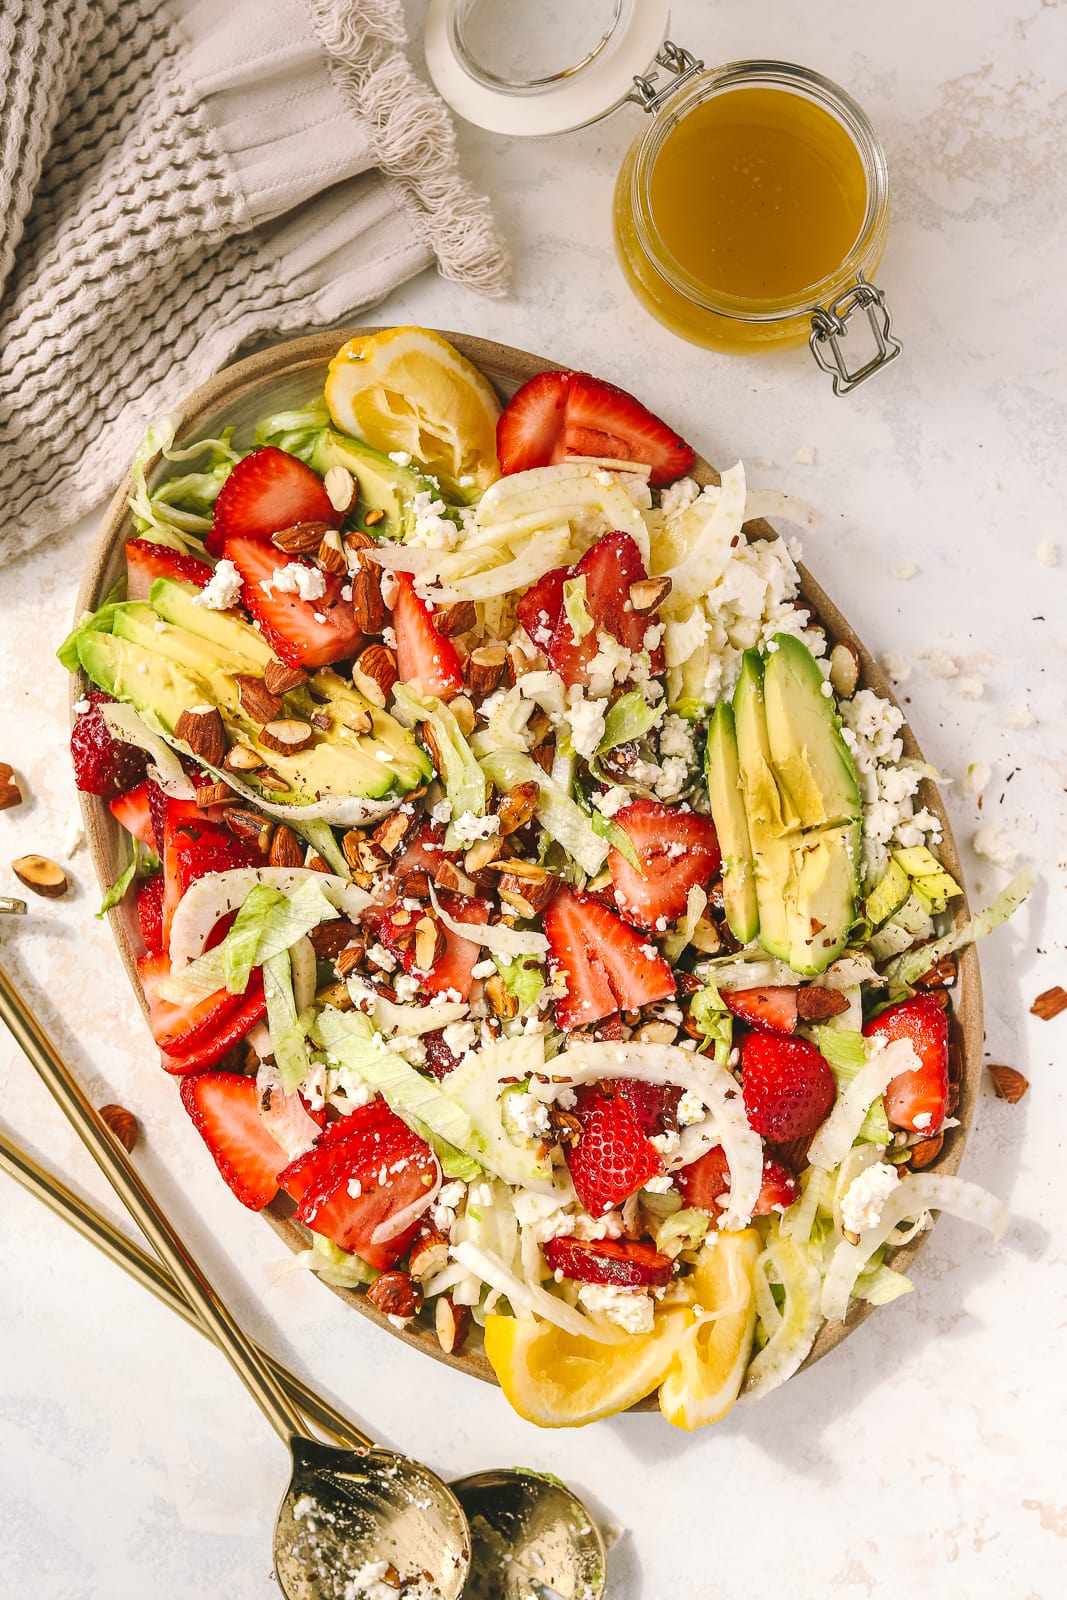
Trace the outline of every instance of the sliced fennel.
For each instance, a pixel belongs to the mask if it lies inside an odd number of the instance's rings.
[[[267,1010],[267,1021],[270,1032],[274,1056],[283,1088],[288,1092],[295,1092],[305,1081],[311,1069],[305,1028],[299,1019],[294,993],[292,968],[288,951],[281,951],[263,961],[264,990]]]
[[[740,1397],[748,1402],[758,1399],[793,1376],[809,1353],[821,1323],[820,1298],[821,1278],[819,1260],[814,1250],[782,1235],[774,1218],[769,1228],[766,1247],[770,1265],[784,1292],[784,1308],[765,1345],[751,1360]]]
[[[430,898],[437,916],[444,926],[456,935],[486,948],[495,956],[499,955],[505,958],[525,956],[544,956],[548,950],[548,941],[545,935],[534,931],[522,931],[498,924],[464,922],[450,916],[442,907],[432,884],[430,884]]]
[[[332,911],[324,911],[320,921],[340,912],[355,921],[370,902],[370,896],[353,884],[333,875],[321,873],[308,868],[250,867],[210,874],[190,885],[179,902],[173,917],[170,944],[172,973],[176,974],[201,953],[207,938],[219,920],[244,903],[257,885],[265,885],[292,898],[309,884],[329,905]],[[317,902],[309,890],[307,901],[301,901],[297,917]]]
[[[1031,867],[1025,867],[996,897],[990,906],[944,936],[910,951],[889,962],[884,974],[893,988],[902,988],[911,984],[926,970],[947,955],[986,936],[1007,920],[1026,899],[1036,884],[1036,875]]]

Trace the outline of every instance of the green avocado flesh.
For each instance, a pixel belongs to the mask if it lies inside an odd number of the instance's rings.
[[[312,454],[311,465],[323,476],[331,467],[341,466],[351,472],[358,486],[356,525],[365,529],[368,514],[383,512],[383,518],[376,517],[372,526],[374,537],[400,540],[414,525],[414,498],[420,492],[437,493],[437,483],[412,467],[402,467],[360,440],[325,429],[321,435]]]
[[[260,753],[266,766],[289,784],[287,796],[273,790],[269,798],[299,802],[344,795],[380,800],[392,792],[405,794],[433,775],[429,759],[408,731],[387,713],[373,706],[335,672],[319,669],[307,684],[285,695],[281,715],[306,720],[325,713],[330,720],[306,749],[282,755],[262,744],[259,725],[243,712],[235,673],[260,677],[272,653],[256,629],[239,619],[192,604],[195,588],[162,578],[152,585],[151,603],[133,602],[110,607],[99,631],[84,627],[77,638],[80,664],[93,682],[119,700],[128,701],[162,733],[173,735],[182,711],[217,706],[230,741],[245,744]],[[370,718],[370,732],[360,732]],[[255,787],[254,773],[245,777]]]
[[[810,652],[792,636],[778,635],[764,660],[756,650],[746,651],[733,701],[736,763],[747,830],[760,945],[804,977],[822,972],[842,952],[855,917],[861,834],[861,801],[853,762],[842,737],[834,701],[822,693],[823,676]],[[713,815],[728,861],[745,848],[736,803],[730,792],[731,749],[725,713],[709,737],[709,788]],[[739,923],[755,937],[750,897],[744,896]],[[746,874],[733,865],[736,894],[742,894]]]
[[[724,905],[728,924],[735,938],[745,945],[756,937],[759,927],[759,915],[756,886],[753,874],[752,852],[741,782],[733,709],[729,703],[723,702],[715,709],[709,728],[706,759],[706,772],[710,801],[722,855]]]

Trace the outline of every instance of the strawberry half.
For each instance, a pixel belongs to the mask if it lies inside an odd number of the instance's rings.
[[[652,468],[650,483],[654,487],[668,483],[691,469],[695,454],[682,438],[626,391],[582,372],[553,371],[536,375],[516,392],[497,423],[497,450],[502,473],[507,474],[564,461],[573,456],[591,456],[646,463]]]
[[[363,637],[357,625],[351,601],[342,598],[343,578],[324,574],[310,562],[284,555],[268,542],[248,537],[232,537],[226,541],[222,555],[234,563],[242,579],[242,601],[278,657],[290,667],[312,668],[326,665],[357,654]],[[324,577],[324,590],[315,600],[306,600],[295,593],[263,590],[262,583],[271,584],[275,570],[297,565]]]
[[[885,1106],[889,1123],[896,1128],[931,1135],[939,1130],[946,1114],[949,1084],[948,1069],[948,1027],[946,1014],[928,994],[917,994],[886,1009],[864,1027],[864,1037],[890,1042],[902,1039],[909,1042],[922,1063],[920,1068],[899,1074],[891,1080],[885,1091]]]
[[[266,1015],[266,1002],[260,969],[254,969],[244,995],[239,996],[236,1009],[224,1016],[206,1039],[198,1045],[177,1051],[162,1051],[160,1063],[164,1070],[175,1075],[196,1073],[220,1063]]]
[[[397,665],[400,681],[424,695],[447,700],[456,695],[463,686],[462,666],[455,644],[437,631],[429,606],[417,595],[411,575],[401,572],[396,574],[398,586],[392,614],[392,624],[396,635]]]
[[[622,1079],[610,1081],[611,1091],[628,1102],[644,1132],[650,1137],[677,1128],[677,1110],[682,1094],[681,1088],[675,1085],[652,1084],[640,1079]]]
[[[551,665],[569,685],[589,682],[589,664],[598,651],[600,630],[609,632],[630,652],[642,652],[647,629],[654,624],[655,616],[635,614],[629,602],[629,587],[647,576],[637,545],[628,533],[617,531],[602,536],[572,569],[564,570],[560,585],[560,603],[546,651]],[[585,581],[586,605],[595,625],[578,641],[562,606],[562,582],[568,579]],[[651,671],[662,672],[663,656],[660,646],[650,652]]]
[[[747,1034],[740,1049],[744,1102],[750,1125],[765,1138],[775,1142],[791,1141],[813,1133],[829,1113],[836,1095],[835,1081],[829,1065],[815,1046],[803,1039],[785,1038],[755,1032]]]
[[[162,874],[158,873],[139,885],[136,894],[136,909],[143,940],[148,954],[157,954],[165,949],[163,926],[163,900],[164,882]]]
[[[452,990],[465,1002],[470,996],[473,968],[480,956],[480,946],[440,924],[445,937],[444,953],[431,969],[424,972],[417,967],[413,929],[417,914],[400,909],[393,907],[383,910],[370,907],[362,920],[380,939],[383,945],[399,956],[405,971],[415,975],[429,994],[439,994]],[[487,901],[441,890],[439,900],[443,910],[457,921],[478,924],[487,922],[491,908]]]
[[[644,1132],[630,1104],[620,1097],[609,1095],[589,1086],[577,1089],[574,1114],[583,1127],[577,1142],[566,1147],[566,1160],[578,1199],[591,1216],[599,1217],[620,1204],[652,1178],[664,1172],[663,1158]]]
[[[127,567],[127,597],[130,601],[147,600],[152,584],[157,578],[165,577],[191,583],[200,588],[205,588],[212,576],[212,567],[207,563],[154,541],[142,537],[126,540],[125,550]]]
[[[516,606],[517,618],[534,645],[546,653],[563,607],[563,584],[570,575],[570,567],[560,567],[547,572],[521,596]]]
[[[225,1181],[245,1206],[258,1212],[274,1198],[278,1189],[278,1176],[286,1161],[285,1154],[263,1125],[255,1079],[232,1073],[204,1071],[184,1078],[180,1090],[182,1103],[208,1147]]]
[[[123,794],[144,780],[148,758],[146,752],[131,744],[112,738],[100,710],[101,705],[114,703],[113,697],[94,687],[90,687],[84,696],[89,708],[79,713],[71,733],[70,746],[78,791],[109,798]]]
[[[298,1200],[297,1220],[383,1271],[404,1253],[418,1225],[418,1214],[389,1238],[390,1225],[397,1216],[427,1197],[439,1174],[437,1161],[429,1147],[383,1104],[377,1102],[328,1129],[315,1149],[281,1172],[281,1185]]]
[[[234,537],[268,541],[275,532],[306,522],[321,522],[338,529],[344,517],[329,501],[321,477],[296,457],[271,445],[253,451],[234,466],[215,501],[212,527],[204,540],[209,553],[218,557],[226,541]]]
[[[147,780],[109,802],[109,809],[125,829],[155,854],[159,853],[154,829],[150,791],[153,785]]]
[[[630,838],[641,867],[636,870],[614,846],[609,851],[608,863],[618,908],[628,920],[649,930],[663,918],[672,922],[686,911],[689,889],[706,886],[719,872],[721,857],[715,826],[710,818],[650,799],[640,798],[620,809],[613,820]]]
[[[664,1287],[670,1282],[673,1264],[670,1258],[657,1252],[651,1244],[641,1241],[611,1240],[585,1241],[572,1237],[554,1237],[544,1242],[542,1249],[546,1262],[552,1270],[578,1282],[631,1288]]]
[[[561,886],[543,913],[542,928],[548,941],[550,967],[563,976],[567,993],[554,1003],[557,1025],[568,1031],[624,1010],[637,1009],[646,1004],[675,996],[675,981],[668,963],[629,925],[594,898]]]
[[[153,1037],[163,1052],[179,1057],[205,1046],[209,1051],[219,1044],[217,1059],[236,1041],[230,1037],[224,1045],[220,1043],[225,1025],[240,1010],[257,1013],[247,1025],[244,1031],[254,1025],[263,1008],[263,984],[260,969],[254,969],[244,994],[232,994],[226,989],[221,989],[200,1000],[179,1003],[164,999],[158,992],[160,984],[172,974],[169,956],[161,952],[138,957],[136,967],[149,1008],[149,1021]]]
[[[725,1152],[721,1146],[715,1146],[695,1161],[674,1174],[674,1181],[686,1204],[706,1211],[715,1218],[728,1208],[729,1200],[730,1176]],[[764,1156],[761,1190],[753,1212],[755,1216],[767,1215],[776,1208],[787,1208],[797,1197],[800,1188],[794,1175],[776,1156]]]
[[[721,992],[723,1002],[729,1011],[753,1028],[778,1035],[790,1035],[795,1031],[798,1020],[797,987],[788,985]]]
[[[250,846],[239,840],[225,827],[211,820],[194,803],[168,798],[166,804],[162,856],[164,875],[164,931],[168,940],[173,916],[179,900],[191,883],[208,874],[240,867],[262,865],[263,857]]]

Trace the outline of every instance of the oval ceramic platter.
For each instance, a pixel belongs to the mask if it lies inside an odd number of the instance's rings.
[[[216,436],[224,426],[235,426],[238,445],[250,442],[254,420],[264,413],[303,406],[322,394],[328,362],[346,339],[378,329],[350,328],[283,343],[231,366],[197,389],[180,408],[182,440]],[[983,1028],[980,977],[976,952],[971,945],[961,953],[951,1016],[952,1038],[961,1060],[957,1126],[947,1131],[937,1171],[957,1173],[975,1108],[982,1063]],[[97,607],[125,572],[124,541],[134,533],[126,502],[134,484],[128,474],[109,505],[91,554],[78,597],[78,614]],[[531,376],[559,365],[532,354],[461,333],[442,333],[482,371],[505,402]],[[432,1328],[416,1321],[398,1330],[357,1291],[336,1287],[333,1292],[398,1338],[454,1368],[494,1384],[496,1380],[473,1329],[471,1338],[459,1354],[444,1354]],[[801,566],[801,596],[832,644],[843,640],[856,648],[860,662],[859,684],[892,701],[889,683],[853,629],[811,575]],[[88,844],[101,887],[111,884],[124,864],[124,832],[102,799],[80,794]],[[109,913],[116,942],[139,1005],[148,1014],[134,962],[144,948],[131,898]],[[809,1366],[832,1350],[864,1320],[872,1306],[853,1300],[844,1323],[823,1326],[804,1366]],[[307,1249],[312,1236],[292,1219],[293,1203],[281,1195],[263,1214],[291,1251]],[[944,831],[940,852],[947,870],[962,884],[961,864],[947,816],[935,786],[924,778],[919,800],[939,817]],[[893,1267],[907,1273],[930,1235],[924,1231],[894,1255]],[[768,523],[758,520],[744,527],[749,540],[779,537]],[[692,474],[700,483],[719,482],[716,471],[699,456]],[[923,759],[917,743],[906,722],[901,730],[905,756]],[[148,468],[149,486],[154,488],[167,474],[167,464],[158,457]],[[954,904],[957,924],[970,915],[965,895]],[[82,696],[84,681],[72,677],[71,705]],[[634,1409],[657,1409],[655,1393]]]

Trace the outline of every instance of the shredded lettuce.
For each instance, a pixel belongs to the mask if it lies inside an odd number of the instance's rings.
[[[669,932],[663,943],[663,954],[673,968],[691,941],[697,926],[707,906],[707,892],[698,885],[692,885],[688,891],[686,913],[673,930]]]
[[[598,746],[597,755],[603,754],[620,744],[641,739],[661,716],[662,706],[651,705],[639,691],[630,691],[619,698],[609,709],[605,717],[604,731]]]
[[[900,955],[889,963],[884,974],[894,990],[908,987],[925,971],[945,956],[986,936],[1008,919],[1030,894],[1036,883],[1036,875],[1031,867],[1026,867],[1016,875],[987,908],[941,938]]]
[[[127,866],[114,881],[106,892],[96,916],[98,920],[103,918],[107,912],[123,900],[138,871],[141,844],[139,840],[134,839],[133,857]]]
[[[283,1088],[288,1092],[294,1092],[308,1078],[311,1068],[305,1027],[298,1016],[294,995],[292,967],[289,952],[284,950],[267,958],[263,963],[264,988],[266,1000],[267,1016],[274,1056]]]
[[[150,426],[134,458],[133,467],[134,491],[128,501],[138,533],[183,552],[190,547],[187,535],[201,535],[210,529],[214,502],[233,466],[242,457],[231,445],[232,429],[225,430],[220,438],[203,440],[175,449],[174,440],[181,417],[171,413]],[[145,469],[158,452],[170,462],[190,461],[207,454],[198,471],[171,477],[149,494]]]
[[[518,956],[509,959],[494,953],[493,960],[509,994],[517,999],[519,1006],[518,1017],[523,1017],[533,1007],[545,985],[544,970],[530,958]]]
[[[458,1150],[467,1151],[475,1132],[470,1117],[432,1080],[423,1076],[389,1048],[368,1017],[359,1012],[342,1012],[327,1006],[313,1024],[315,1037],[331,1056],[356,1071],[383,1096],[393,1111],[412,1126],[417,1122]]]
[[[434,1151],[440,1164],[443,1177],[447,1179],[460,1179],[468,1183],[477,1181],[482,1175],[484,1169],[474,1158],[444,1139],[431,1128],[409,1113],[404,1120]]]
[[[505,792],[519,784],[532,781],[537,783],[540,791],[536,815],[546,833],[558,842],[570,857],[590,876],[599,872],[607,856],[607,844],[598,835],[588,814],[549,778],[540,766],[527,755],[507,750],[488,753],[481,761],[482,771],[500,791]]]
[[[887,1304],[899,1297],[914,1290],[914,1284],[904,1275],[885,1265],[882,1260],[885,1247],[875,1252],[855,1283],[852,1294],[852,1298],[864,1300],[875,1306]]]
[[[254,446],[272,445],[310,464],[312,455],[322,433],[332,423],[325,400],[320,399],[305,407],[276,413],[260,418],[256,425],[254,435]]]
[[[313,877],[308,878],[290,894],[259,884],[250,891],[232,928],[218,946],[205,952],[159,985],[162,997],[178,1003],[211,994],[224,985],[234,994],[245,990],[252,967],[264,964],[272,957],[286,951],[323,921],[335,919],[338,914]]]
[[[580,641],[592,631],[595,625],[594,620],[588,609],[586,580],[584,576],[565,580],[563,586],[563,609],[576,641]]]
[[[285,1269],[310,1269],[325,1282],[335,1287],[349,1288],[362,1286],[374,1281],[379,1274],[359,1257],[343,1250],[323,1235],[313,1234],[311,1248],[297,1253]]]
[[[486,815],[487,795],[486,778],[452,711],[436,697],[416,695],[408,686],[401,684],[396,687],[394,705],[403,720],[411,723],[428,723],[434,732],[442,769],[440,773],[455,819],[468,812],[480,818]],[[456,848],[459,843],[453,821],[446,832],[446,847]]]
[[[733,1017],[724,1004],[715,982],[709,978],[691,1000],[689,1014],[704,1035],[706,1041],[704,1049],[713,1044],[713,1057],[718,1065],[725,1066],[732,1046]]]
[[[594,806],[589,813],[589,820],[594,833],[618,851],[628,863],[637,871],[641,871],[641,863],[630,835],[615,821],[604,816]]]
[[[696,1209],[679,1209],[662,1221],[655,1233],[656,1249],[662,1254],[675,1258],[683,1251],[697,1248],[704,1242],[710,1219],[707,1211]]]

